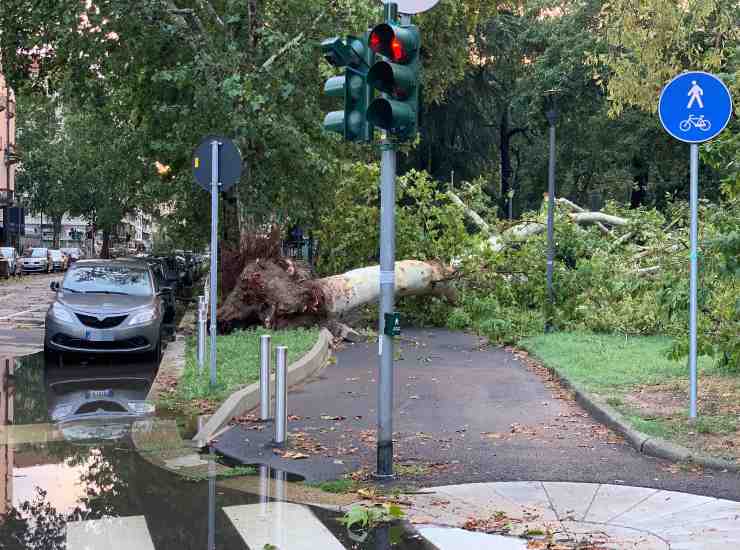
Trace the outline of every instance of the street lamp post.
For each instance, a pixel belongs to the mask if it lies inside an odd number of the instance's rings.
[[[555,156],[556,148],[556,124],[559,113],[557,102],[560,91],[556,89],[545,91],[545,115],[549,123],[549,156],[548,181],[547,239],[548,243],[547,262],[547,310],[545,324],[545,332],[553,332],[554,301],[553,277],[555,252],[554,237],[555,184],[555,171],[556,161]]]

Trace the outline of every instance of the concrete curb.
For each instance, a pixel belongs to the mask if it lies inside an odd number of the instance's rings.
[[[164,390],[172,387],[172,384],[178,381],[184,372],[186,361],[186,345],[187,335],[182,333],[182,328],[189,325],[194,327],[196,322],[193,304],[189,303],[186,310],[180,320],[175,329],[175,341],[168,344],[161,360],[157,375],[151,386],[145,401],[155,402]]]
[[[203,447],[235,417],[242,415],[258,406],[260,397],[258,382],[232,393],[212,416],[202,425],[193,439],[197,446]],[[315,374],[324,367],[330,354],[331,334],[327,329],[322,329],[316,343],[309,352],[297,361],[289,366],[287,375],[289,387],[299,384]],[[271,384],[274,388],[275,376],[271,375]]]
[[[661,438],[652,437],[631,427],[629,423],[620,413],[597,397],[584,390],[560,373],[553,367],[547,365],[534,355],[529,354],[532,359],[536,359],[539,364],[548,370],[555,379],[565,388],[573,392],[577,403],[581,405],[594,419],[606,425],[621,435],[639,452],[646,455],[678,462],[688,462],[714,469],[725,470],[732,472],[740,472],[740,464],[708,455],[676,444]]]

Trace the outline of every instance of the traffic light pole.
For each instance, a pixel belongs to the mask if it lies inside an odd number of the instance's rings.
[[[395,204],[396,150],[392,142],[388,138],[381,144],[381,204],[380,227],[380,300],[379,323],[379,357],[378,422],[377,453],[377,478],[393,477],[393,443],[392,439],[393,429],[392,425],[393,405],[393,337],[385,333],[386,314],[392,314],[394,307],[395,283]]]

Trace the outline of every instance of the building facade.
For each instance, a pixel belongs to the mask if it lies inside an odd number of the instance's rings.
[[[10,221],[13,217],[8,211],[13,205],[15,197],[15,176],[16,164],[18,159],[16,151],[16,104],[14,92],[6,81],[3,73],[1,59],[0,61],[0,210],[4,215],[4,219]],[[8,235],[3,235],[2,242],[10,242]],[[8,228],[3,225],[3,233],[8,232]]]

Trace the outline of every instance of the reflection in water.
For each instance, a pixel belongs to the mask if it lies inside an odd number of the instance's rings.
[[[209,452],[211,460],[209,464],[208,489],[208,550],[215,550],[216,547],[215,538],[216,494],[216,474],[215,453],[213,448],[209,446]]]
[[[380,532],[359,545],[352,541],[344,527],[337,522],[338,514],[314,507],[301,507],[305,512],[296,515],[296,505],[288,502],[288,474],[262,465],[249,493],[218,483],[214,451],[209,449],[211,459],[204,482],[189,482],[144,460],[132,447],[128,434],[124,432],[118,440],[82,440],[0,445],[0,548],[10,550],[80,550],[67,545],[67,524],[106,518],[138,518],[146,527],[155,549],[166,550],[248,550],[245,533],[255,533],[255,518],[263,517],[269,542],[282,550],[288,550],[296,541],[297,517],[309,519],[314,533],[323,525],[342,547],[366,550],[414,550],[422,547],[405,541],[394,545],[392,528],[387,536]],[[39,356],[19,361],[0,359],[0,420],[6,433],[9,425],[18,430],[20,422],[46,430],[50,429],[48,408],[52,402],[47,393],[50,379],[75,373],[75,368],[51,371]],[[226,511],[252,505],[254,512],[241,533]],[[86,366],[88,376],[105,369]],[[115,370],[106,365],[105,372],[110,374]],[[304,542],[313,538],[309,535],[301,538]],[[94,541],[90,548],[100,549]],[[45,439],[37,434],[34,441]]]
[[[2,373],[0,401],[0,420],[3,426],[7,426],[13,423],[14,411],[15,378],[14,374],[15,366],[14,360],[6,358],[0,360],[0,369],[2,369]],[[0,490],[0,496],[3,500],[0,504],[0,514],[5,515],[11,505],[13,497],[13,482],[12,484],[14,461],[14,454],[12,446],[4,445],[0,454],[0,474],[2,474]]]

